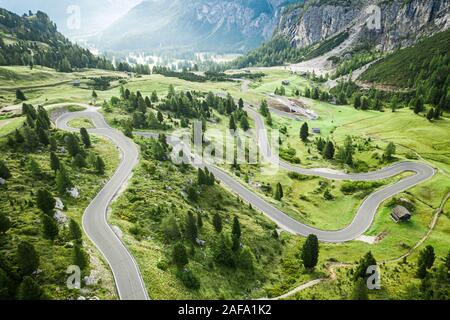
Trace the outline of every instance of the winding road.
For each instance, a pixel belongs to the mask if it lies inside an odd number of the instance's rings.
[[[395,176],[404,172],[411,172],[415,174],[377,191],[368,196],[359,208],[352,223],[344,229],[333,231],[322,230],[300,223],[278,209],[250,190],[223,170],[209,163],[205,163],[194,154],[189,155],[190,159],[197,158],[198,162],[197,167],[207,167],[221,183],[227,186],[241,198],[263,213],[278,224],[280,228],[295,234],[305,236],[315,234],[322,242],[339,243],[355,240],[370,228],[378,208],[382,202],[433,177],[436,170],[427,164],[416,162],[401,162],[375,172],[358,174],[350,174],[324,169],[306,169],[281,161],[276,157],[272,155],[264,120],[256,110],[247,104],[245,108],[249,115],[255,122],[258,145],[263,156],[267,161],[286,170],[306,175],[318,176],[334,180],[371,181],[384,179]],[[107,138],[114,142],[121,151],[122,155],[121,163],[113,176],[87,208],[83,217],[83,227],[87,235],[103,254],[111,267],[116,283],[120,298],[136,300],[149,299],[138,267],[134,259],[113,231],[107,221],[107,211],[111,202],[120,189],[124,186],[131,175],[134,167],[137,163],[139,154],[138,149],[132,141],[116,130],[108,126],[102,115],[98,113],[97,108],[83,104],[70,103],[56,105],[52,107],[61,107],[67,105],[78,105],[86,107],[85,111],[64,114],[56,120],[56,126],[62,130],[75,131],[66,124],[71,120],[82,116],[91,119],[96,128],[88,131]],[[181,142],[177,137],[168,137],[168,143],[174,145]],[[146,137],[156,138],[156,134],[145,132],[134,133]]]
[[[115,233],[107,221],[107,213],[109,205],[131,176],[133,169],[138,162],[139,152],[133,141],[108,125],[101,114],[96,111],[97,108],[88,105],[71,103],[54,105],[49,107],[62,107],[70,105],[77,105],[87,108],[83,112],[65,113],[58,118],[55,122],[57,128],[67,131],[78,131],[69,127],[67,122],[80,117],[85,117],[90,119],[95,126],[95,129],[88,129],[89,132],[106,138],[110,140],[117,146],[121,153],[121,159],[120,164],[115,173],[93,200],[85,211],[83,217],[82,223],[84,231],[98,249],[104,256],[108,263],[112,271],[115,281],[118,293],[121,300],[148,300],[149,298],[138,266],[133,257],[122,242]]]

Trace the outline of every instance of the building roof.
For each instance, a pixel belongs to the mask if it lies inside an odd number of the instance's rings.
[[[396,220],[406,220],[411,218],[411,213],[404,207],[399,205],[395,207],[392,212],[392,217]]]

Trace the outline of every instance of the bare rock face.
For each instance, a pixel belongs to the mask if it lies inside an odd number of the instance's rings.
[[[413,44],[423,37],[432,35],[437,32],[447,30],[450,26],[450,0],[411,0],[407,1],[401,0],[384,1],[380,0],[324,1],[312,0],[296,7],[284,10],[279,20],[276,31],[289,39],[294,46],[301,48],[314,44],[341,33],[347,31],[354,35],[353,42],[360,43],[367,40],[376,47],[385,51],[391,51],[397,48],[409,46]],[[370,7],[376,5],[380,10],[380,29],[368,28],[367,20],[375,13]]]

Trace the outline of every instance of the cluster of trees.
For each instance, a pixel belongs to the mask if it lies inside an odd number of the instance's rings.
[[[165,123],[164,115],[159,111],[155,114],[154,110],[149,110],[154,108],[154,103],[158,102],[159,98],[155,90],[150,97],[147,96],[144,98],[140,91],[132,92],[121,85],[120,92],[120,98],[114,97],[111,98],[110,103],[105,102],[103,106],[106,112],[110,112],[112,107],[119,107],[131,115],[131,121],[124,120],[122,124],[125,135],[131,137],[132,135],[133,128],[138,129],[144,129],[165,130],[171,127]]]
[[[237,109],[234,101],[230,95],[228,95],[227,99],[227,103],[232,107],[230,108],[225,108],[225,110],[228,114],[228,110],[235,110],[230,114],[230,118],[229,125],[230,130],[237,130],[237,124],[239,124],[241,128],[245,131],[246,131],[250,129],[250,125],[248,119],[248,115],[246,111],[244,111],[244,103],[242,99],[239,99],[238,105]]]
[[[324,90],[320,90],[320,88],[316,87],[315,87],[312,89],[311,90],[308,86],[303,93],[304,97],[325,102],[331,102],[329,101],[333,98],[332,97],[328,91]]]
[[[303,51],[293,47],[287,39],[281,35],[275,35],[272,39],[265,43],[260,47],[233,61],[232,67],[240,69],[248,67],[257,66],[266,67],[278,65],[282,65],[286,62],[290,62],[294,63],[299,62],[303,59]]]
[[[126,61],[122,61],[117,64],[117,65],[115,69],[118,71],[134,73],[146,75],[150,75],[151,74],[151,70],[149,65],[147,64],[139,64],[131,65],[127,62]]]
[[[265,99],[261,102],[260,106],[259,111],[261,115],[265,118],[266,118],[266,123],[270,126],[272,126],[273,123],[272,118],[267,101]]]
[[[420,252],[417,265],[416,277],[422,280],[419,288],[422,299],[437,300],[448,300],[450,297],[450,251],[439,265],[435,266],[436,262],[436,255],[433,246],[428,245]]]
[[[285,63],[296,63],[317,57],[336,47],[348,38],[349,35],[346,31],[316,45],[312,45],[301,49],[297,48],[287,39],[282,34],[277,34],[271,39],[260,47],[235,60],[231,63],[230,67],[239,69],[253,66],[268,67],[278,65],[282,65]]]
[[[339,61],[335,72],[331,78],[335,79],[345,75],[351,75],[353,71],[354,71],[368,64],[369,63],[378,59],[382,56],[382,53],[378,51],[364,50],[355,54],[349,59],[343,59],[343,61]]]
[[[22,241],[16,246],[15,255],[8,263],[0,258],[0,299],[40,300],[49,298],[45,293],[36,272],[41,264],[40,256],[34,245],[30,242],[26,241]],[[66,241],[73,241],[74,245],[72,255],[72,263],[80,267],[81,271],[86,271],[89,266],[89,258],[82,245],[82,233],[81,229],[76,221],[70,219],[68,232],[60,236]],[[54,218],[47,213],[43,213],[42,216],[44,231],[44,235],[53,241],[59,232],[59,226],[54,222]],[[3,213],[0,213],[0,236],[4,236],[5,230],[2,223]]]
[[[286,94],[286,90],[284,86],[282,86],[279,88],[277,87],[274,92],[275,95],[285,96]]]
[[[186,216],[185,220],[181,228],[173,215],[168,217],[162,222],[162,227],[166,240],[175,243],[172,248],[172,262],[177,268],[177,276],[188,288],[195,289],[200,289],[200,282],[197,276],[191,271],[187,269],[189,262],[189,253],[185,245],[194,250],[195,246],[203,246],[207,244],[198,239],[204,227],[203,217],[201,213],[194,214],[191,210]],[[230,234],[228,235],[223,232],[223,220],[217,212],[212,219],[212,224],[217,235],[212,245],[212,252],[214,261],[221,266],[232,269],[239,268],[246,271],[252,275],[254,271],[254,256],[250,248],[245,247],[241,244],[242,238],[242,229],[238,217],[234,216]]]
[[[65,145],[69,154],[72,158],[72,164],[78,168],[84,168],[90,166],[95,169],[98,174],[104,174],[105,164],[102,158],[91,152],[87,152],[86,149],[91,147],[91,142],[89,134],[85,128],[80,129],[81,142],[79,137],[72,133],[61,135],[51,129],[51,123],[47,111],[40,105],[37,110],[32,105],[23,103],[22,112],[26,119],[23,128],[16,129],[15,133],[7,136],[7,145],[15,150],[22,148],[27,152],[32,152],[38,149],[47,148],[50,152],[50,167],[55,173],[56,184],[61,195],[65,194],[67,190],[73,186],[66,169],[56,153],[59,145]],[[31,171],[36,178],[42,175],[42,171],[38,164],[35,160],[31,159],[30,164]]]
[[[159,66],[154,66],[152,70],[153,74],[159,74],[168,77],[178,78],[184,80],[192,82],[205,82],[208,80],[206,77],[199,75],[195,73],[186,71],[180,72],[175,71],[167,67]]]
[[[197,183],[199,186],[205,185],[208,186],[212,186],[215,184],[215,180],[216,181],[214,176],[213,173],[209,172],[208,168],[204,167],[206,168],[203,171],[200,167],[198,170],[198,174]]]

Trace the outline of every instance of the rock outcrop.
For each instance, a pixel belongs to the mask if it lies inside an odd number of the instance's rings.
[[[341,0],[327,1],[312,0],[287,9],[282,13],[276,28],[276,33],[282,34],[295,46],[301,48],[314,44],[346,31],[353,35],[353,42],[360,43],[366,42],[384,51],[391,51],[397,48],[409,46],[417,42],[420,38],[429,36],[437,32],[447,30],[450,26],[450,0],[393,0],[389,1],[375,0],[355,0],[345,1]]]

